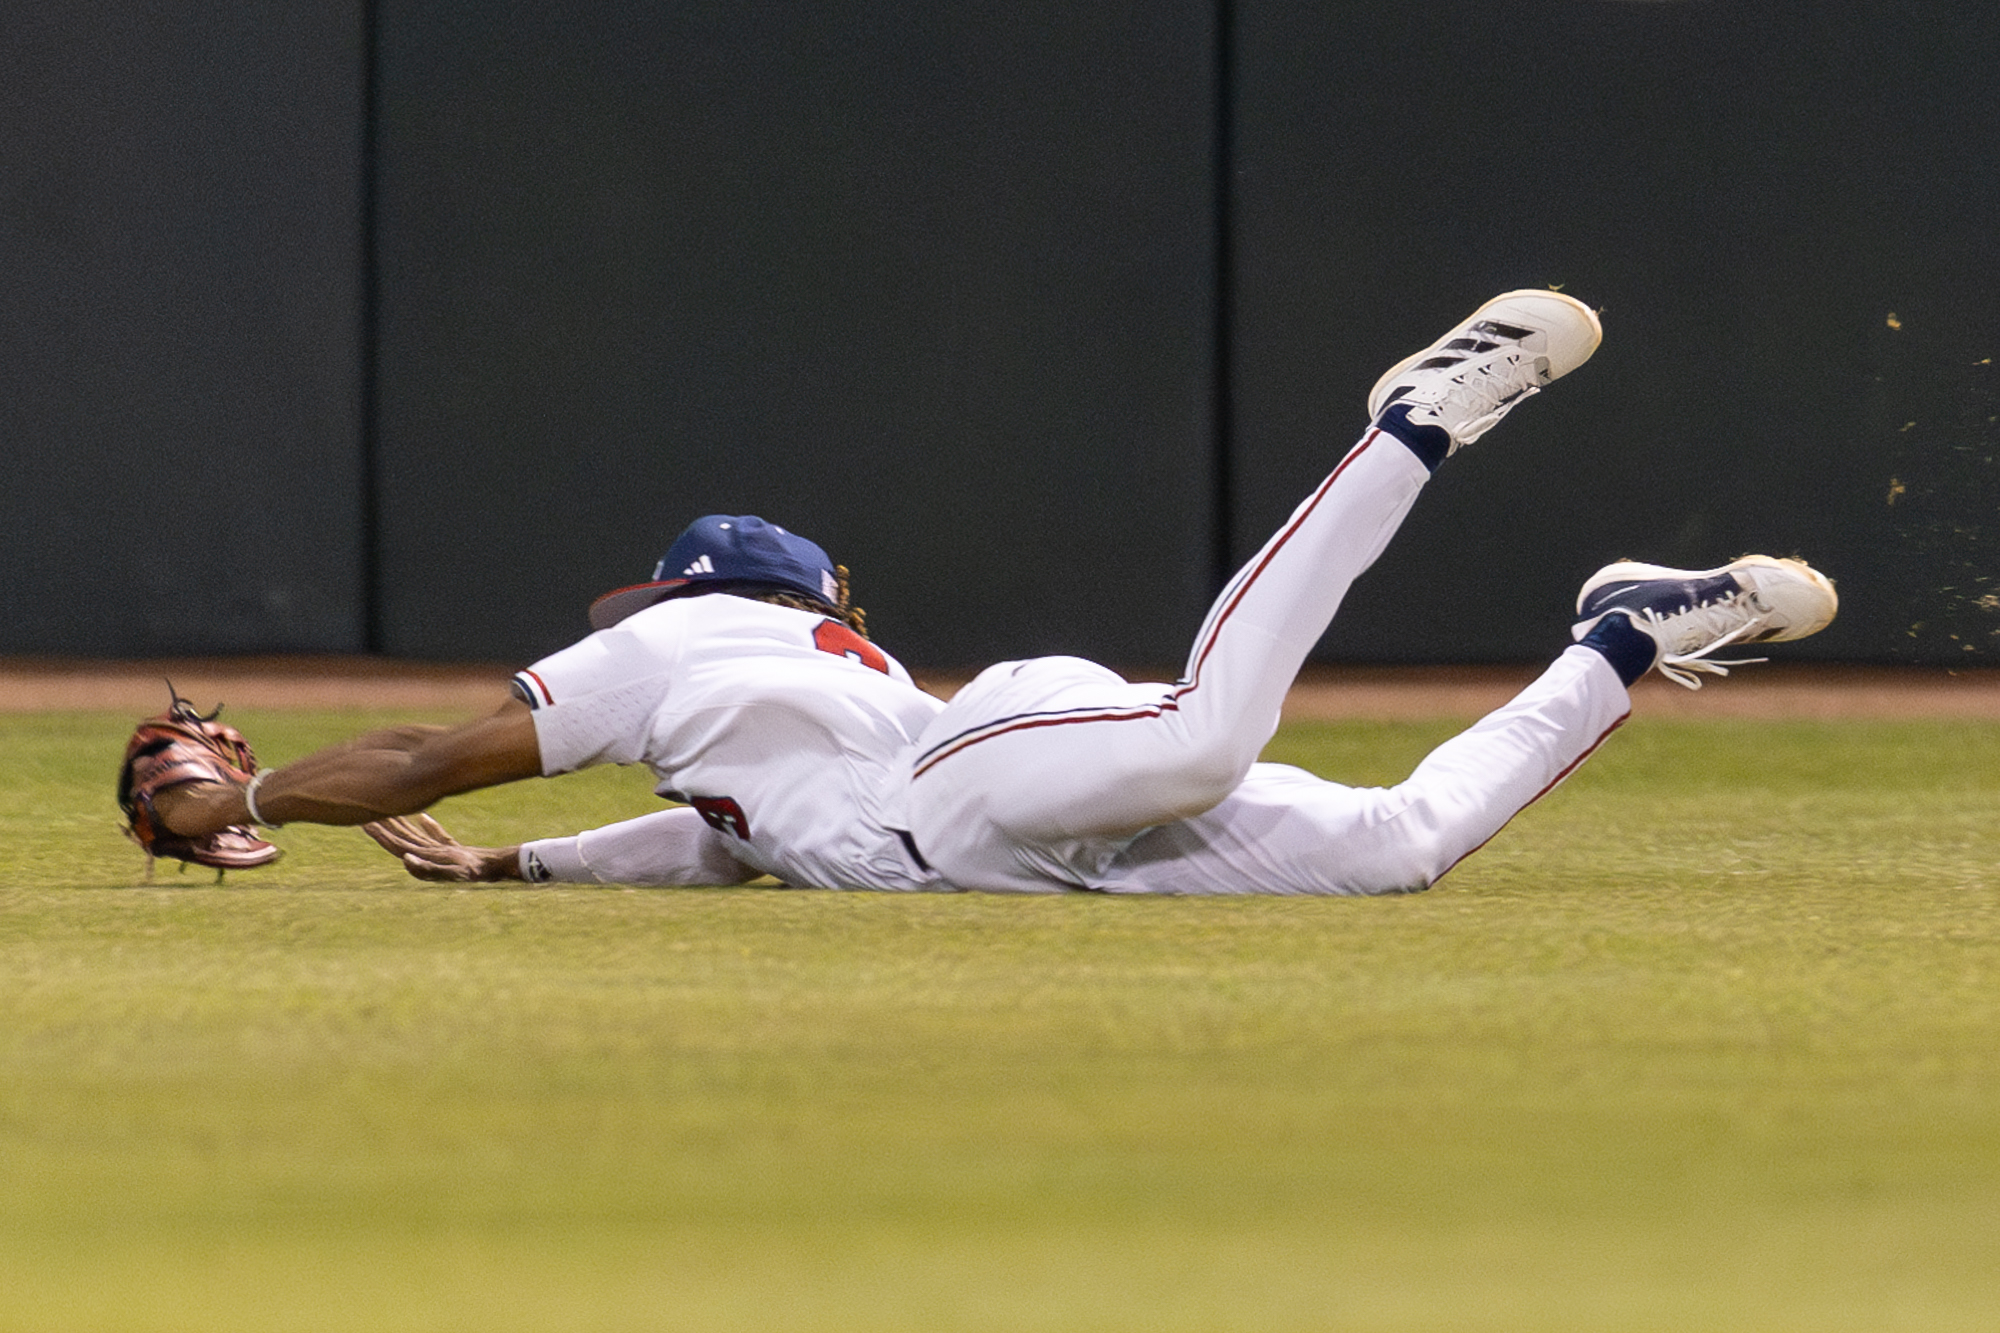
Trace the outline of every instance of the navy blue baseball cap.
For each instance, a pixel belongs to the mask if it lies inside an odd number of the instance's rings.
[[[651,581],[606,593],[591,604],[588,621],[593,629],[604,629],[659,601],[734,587],[764,587],[797,593],[836,606],[840,587],[829,557],[818,545],[754,516],[711,515],[696,520],[678,536],[655,567]]]

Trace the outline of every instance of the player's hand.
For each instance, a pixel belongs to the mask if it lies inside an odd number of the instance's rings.
[[[431,882],[466,883],[519,880],[518,847],[496,848],[471,847],[460,843],[430,816],[421,814],[409,817],[394,817],[362,825],[363,831],[390,853],[398,857],[412,877]]]

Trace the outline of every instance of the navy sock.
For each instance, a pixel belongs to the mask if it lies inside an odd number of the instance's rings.
[[[1579,642],[1599,652],[1608,660],[1628,688],[1656,664],[1660,646],[1651,636],[1634,626],[1627,614],[1615,612],[1604,615],[1598,622]]]
[[[1408,420],[1410,409],[1408,404],[1397,404],[1384,409],[1374,424],[1407,446],[1430,471],[1434,473],[1451,450],[1450,434],[1442,427],[1412,425]]]

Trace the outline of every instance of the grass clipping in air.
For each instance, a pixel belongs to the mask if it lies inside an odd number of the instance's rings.
[[[1377,900],[1156,900],[657,890],[460,890],[417,885],[352,830],[284,829],[281,864],[214,884],[201,870],[135,889],[141,857],[117,836],[109,783],[128,718],[6,717],[0,848],[0,1330],[673,1330],[1978,1329],[2000,1322],[2000,728],[1941,724],[1632,724],[1576,777],[1427,895]],[[440,817],[473,841],[563,832],[655,807],[642,773],[610,771],[448,802]],[[1336,725],[1287,730],[1272,755],[1358,783],[1394,782],[1451,726]],[[352,732],[370,719],[294,714],[237,718],[271,761]]]

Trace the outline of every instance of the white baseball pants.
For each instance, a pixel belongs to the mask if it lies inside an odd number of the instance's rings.
[[[1430,755],[1407,781],[1389,789],[1352,789],[1256,759],[1276,728],[1284,696],[1353,582],[1379,556],[1430,474],[1404,444],[1374,427],[1221,593],[1197,637],[1181,682],[1131,684],[1095,663],[1060,657],[998,664],[967,685],[920,735],[907,798],[911,831],[924,857],[956,888],[1043,893],[1079,887],[1121,892],[1378,894],[1425,888],[1576,767],[1630,711],[1626,691],[1607,661],[1590,648],[1572,647],[1518,699]]]

